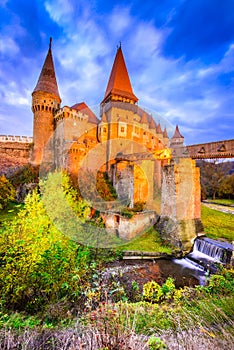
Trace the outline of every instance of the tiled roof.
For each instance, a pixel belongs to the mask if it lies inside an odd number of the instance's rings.
[[[89,123],[98,124],[99,121],[95,114],[92,111],[86,104],[85,102],[80,102],[82,103],[78,103],[72,106],[71,108],[76,109],[76,110],[81,112],[87,115],[88,115],[88,121]]]
[[[39,91],[51,93],[58,96],[60,98],[57,82],[55,72],[53,60],[51,45],[52,39],[50,39],[50,43],[48,52],[43,66],[36,86],[33,92]]]
[[[108,83],[103,101],[104,102],[110,98],[111,96],[115,95],[132,100],[132,101],[137,102],[138,98],[134,95],[129,77],[122,51],[121,46],[120,46],[117,51],[115,59],[112,68]]]

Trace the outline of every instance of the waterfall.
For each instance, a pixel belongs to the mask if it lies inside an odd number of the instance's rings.
[[[191,256],[193,257],[202,258],[206,258],[209,260],[220,262],[223,262],[224,252],[223,248],[220,247],[211,243],[212,242],[207,242],[206,240],[202,239],[197,239],[194,244],[193,251]]]
[[[207,238],[208,237],[205,237],[201,238],[197,238],[194,243],[193,251],[187,255],[187,258],[200,262],[207,264],[210,262],[215,262],[223,264],[230,262],[231,255],[233,249],[232,244],[211,239]]]
[[[232,258],[233,252],[233,246],[231,243],[215,240],[205,237],[198,237],[194,242],[193,250],[182,259],[174,259],[173,261],[177,264],[181,265],[184,269],[188,269],[192,270],[191,275],[198,279],[200,284],[205,284],[207,275],[211,273],[217,273],[218,265],[220,264],[224,265],[230,263]]]

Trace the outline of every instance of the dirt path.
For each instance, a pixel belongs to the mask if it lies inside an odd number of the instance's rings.
[[[211,203],[207,201],[203,201],[202,204],[212,209],[217,210],[224,213],[233,214],[234,216],[234,207],[221,205],[219,204]]]

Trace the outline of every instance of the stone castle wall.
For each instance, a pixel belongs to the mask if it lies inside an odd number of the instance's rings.
[[[32,137],[23,136],[5,135],[0,135],[0,173],[6,173],[9,168],[11,168],[23,165],[28,164],[31,156],[32,148],[32,144],[33,140]]]

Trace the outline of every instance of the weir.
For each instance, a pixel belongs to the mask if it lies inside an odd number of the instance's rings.
[[[205,267],[209,267],[211,265],[215,263],[219,263],[223,265],[230,263],[231,261],[233,249],[233,245],[227,242],[223,242],[205,237],[202,237],[195,240],[192,252],[187,255],[186,258],[194,261],[200,264]]]
[[[234,247],[231,243],[216,240],[205,237],[198,237],[194,242],[193,250],[189,253],[182,259],[174,259],[174,263],[181,265],[185,269],[191,269],[192,273],[191,275],[198,279],[201,285],[206,283],[206,277],[210,273],[214,273],[218,271],[218,266],[222,265],[224,266],[232,263]]]

